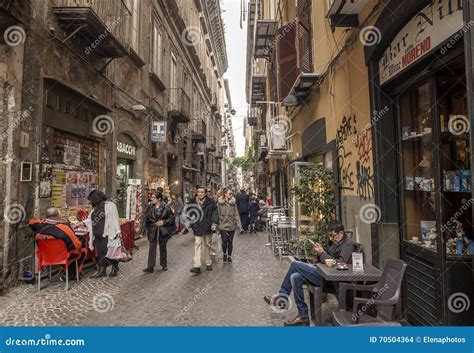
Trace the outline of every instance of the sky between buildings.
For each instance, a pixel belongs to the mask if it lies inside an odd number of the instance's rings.
[[[243,135],[243,124],[244,120],[243,116],[247,115],[247,104],[245,96],[246,57],[247,27],[247,22],[243,22],[241,30],[240,25],[240,0],[223,0],[222,5],[223,17],[226,33],[227,55],[228,55],[229,67],[225,76],[229,81],[231,94],[232,104],[237,113],[232,118],[236,151],[237,156],[242,156],[245,152],[245,141]]]

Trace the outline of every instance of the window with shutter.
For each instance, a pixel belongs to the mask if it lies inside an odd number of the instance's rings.
[[[301,72],[308,73],[312,73],[313,69],[312,50],[312,27],[311,23],[312,7],[312,0],[298,0],[298,9],[297,7],[298,15],[298,38],[299,66]]]
[[[288,95],[299,73],[298,66],[298,61],[296,43],[296,29],[295,22],[290,22],[289,24],[278,29],[276,33],[278,66],[278,100],[281,101]]]

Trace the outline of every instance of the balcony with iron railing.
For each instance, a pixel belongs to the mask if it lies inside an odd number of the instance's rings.
[[[170,88],[170,101],[167,110],[169,118],[178,123],[189,123],[190,121],[191,113],[190,115],[191,102],[190,98],[183,88]]]
[[[54,0],[53,11],[60,26],[68,36],[66,40],[73,37],[84,47],[84,51],[87,55],[92,52],[105,58],[115,58],[129,55],[131,46],[131,33],[130,29],[132,17],[129,10],[125,5],[123,1],[99,0]]]
[[[206,137],[207,132],[206,123],[201,119],[197,119],[193,121],[192,140],[197,143],[206,143]]]

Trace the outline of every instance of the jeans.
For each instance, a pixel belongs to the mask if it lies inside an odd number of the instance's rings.
[[[233,247],[233,240],[235,231],[231,231],[221,230],[222,244],[223,254],[226,254],[230,256],[232,255]]]
[[[308,307],[304,301],[304,297],[303,284],[309,284],[315,286],[321,286],[322,278],[320,274],[316,271],[316,267],[310,264],[298,261],[294,261],[291,265],[284,279],[280,289],[280,297],[288,298],[293,289],[295,302],[297,307],[299,316],[302,317],[308,317]]]

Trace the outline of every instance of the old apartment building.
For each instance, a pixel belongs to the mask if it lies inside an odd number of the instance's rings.
[[[223,77],[228,65],[219,0],[127,0],[123,1],[101,0],[1,0],[0,5],[0,151],[0,212],[8,216],[0,219],[0,288],[10,287],[33,262],[33,242],[23,221],[34,215],[39,216],[48,207],[57,206],[67,215],[73,215],[78,208],[87,204],[86,194],[96,187],[117,201],[121,217],[138,218],[148,192],[160,187],[187,197],[196,184],[220,185],[223,153],[221,145],[222,126],[225,115],[225,89]]]

